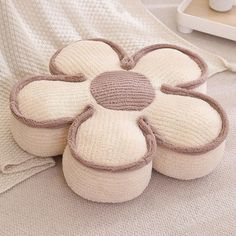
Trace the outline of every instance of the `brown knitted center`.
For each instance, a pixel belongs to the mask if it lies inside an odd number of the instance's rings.
[[[116,110],[126,110],[130,111],[135,110],[139,111],[151,104],[155,96],[155,92],[150,82],[144,75],[137,73],[129,71],[113,71],[109,72],[106,72],[99,75],[91,82],[91,88],[90,86],[91,93],[97,102],[97,103],[106,108]]]

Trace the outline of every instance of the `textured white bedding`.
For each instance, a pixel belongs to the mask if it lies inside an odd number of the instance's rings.
[[[231,126],[226,148],[225,159],[213,173],[205,178],[188,182],[171,179],[154,172],[149,186],[143,195],[133,201],[116,205],[97,204],[86,201],[71,192],[65,182],[62,174],[60,160],[57,166],[39,174],[12,189],[0,195],[0,235],[134,235],[236,235],[236,229],[236,131],[236,74],[225,72],[214,76],[208,82],[209,94],[220,102],[225,107],[229,117]],[[81,38],[94,37],[106,37],[120,44],[130,52],[149,44],[163,42],[174,43],[190,48],[203,56],[210,67],[211,75],[226,69],[221,59],[196,48],[176,37],[167,29],[146,13],[139,3],[132,0],[108,1],[71,1],[65,4],[60,1],[15,1],[0,1],[0,134],[1,143],[0,154],[0,193],[29,177],[55,164],[52,159],[37,159],[21,151],[12,140],[9,131],[8,112],[8,93],[14,81],[27,75],[41,73],[48,73],[47,65],[50,55],[59,47],[67,43]],[[236,61],[236,43],[195,32],[184,37],[200,47],[221,55],[232,61]],[[152,9],[153,13],[174,31],[176,27],[175,18],[175,7],[164,9],[162,3],[177,4],[179,0],[162,1],[146,0],[145,2],[158,7]],[[10,172],[2,174],[4,170]]]

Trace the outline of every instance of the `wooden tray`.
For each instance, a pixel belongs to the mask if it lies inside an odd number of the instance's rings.
[[[226,12],[218,12],[211,9],[208,4],[208,0],[184,0],[179,6],[177,10],[177,14],[178,30],[183,33],[190,33],[195,30],[210,34],[225,38],[236,41],[236,0],[233,7],[230,11]]]

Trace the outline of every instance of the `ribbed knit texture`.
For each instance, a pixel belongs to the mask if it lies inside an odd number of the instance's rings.
[[[97,75],[105,71],[116,70],[120,70],[120,63],[119,58],[115,52],[111,47],[106,44],[101,42],[88,41],[80,42],[71,44],[60,52],[55,60],[56,66],[66,74],[77,74],[82,70],[86,77],[92,79]]]
[[[68,147],[67,147],[63,156],[63,170],[66,180],[68,184],[74,192],[85,198],[89,200],[103,202],[108,202],[112,203],[128,201],[136,197],[142,193],[148,184],[151,177],[152,167],[152,163],[150,162],[142,168],[133,171],[115,172],[117,173],[110,172],[106,172],[86,167],[71,156]]]
[[[184,180],[188,180],[202,177],[209,174],[215,169],[222,159],[225,148],[225,141],[220,146],[204,154],[198,155],[193,156],[189,154],[184,154],[186,155],[169,150],[158,145],[157,149],[156,158],[153,159],[153,168],[160,173],[170,177],[179,179]]]
[[[160,91],[156,96],[154,103],[149,107],[148,107],[144,113],[151,125],[155,128],[157,132],[157,136],[161,139],[179,146],[188,147],[195,147],[206,144],[215,138],[219,133],[221,129],[221,119],[218,113],[207,103],[199,99],[189,97],[185,97],[176,95],[163,95]]]
[[[94,79],[91,84],[91,92],[97,103],[106,108],[114,110],[125,110],[129,111],[134,110],[138,111],[143,109],[152,103],[155,96],[155,92],[148,78],[147,78],[141,74],[125,71],[114,71],[112,72],[106,72],[101,74]]]
[[[105,43],[93,41],[78,41],[78,42],[71,44],[61,50],[54,61],[57,68],[67,74],[77,74],[82,72],[90,79],[91,79],[103,72],[121,70],[121,63],[118,56],[112,48]],[[172,85],[176,85],[198,79],[201,73],[200,69],[196,62],[187,55],[175,49],[158,49],[147,54],[142,57],[131,71],[137,72],[142,74],[149,78],[150,81],[155,88],[159,88],[162,83],[168,83]]]
[[[89,85],[88,81],[72,83],[73,82],[51,81],[47,81],[43,80],[41,81],[36,81],[29,84],[21,90],[18,97],[19,107],[20,111],[28,118],[40,121],[65,117],[74,117],[82,112],[83,110],[88,104],[90,100]]]
[[[11,129],[12,135],[19,146],[25,151],[29,153],[33,154],[37,156],[46,157],[54,156],[62,154],[66,145],[67,137],[68,130],[69,126],[65,126],[64,128],[51,129],[43,128],[38,128],[30,127],[24,124],[13,116],[12,115],[11,122]]]
[[[196,79],[200,76],[201,72],[199,67],[190,57],[179,51],[174,49],[158,49],[160,50],[153,51],[143,56],[139,62],[136,65],[133,71],[137,72],[142,73],[150,79],[154,87],[157,88],[163,83],[172,84],[170,85],[175,85],[186,82]]]
[[[136,112],[114,111],[104,109],[100,108],[100,109],[96,111],[94,115],[80,126],[78,130],[76,143],[78,152],[81,158],[99,165],[115,166],[129,164],[137,161],[144,156],[147,151],[146,142],[144,135],[140,129],[137,124],[137,119],[138,115]]]

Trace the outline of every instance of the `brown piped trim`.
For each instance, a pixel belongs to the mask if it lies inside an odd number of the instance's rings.
[[[11,91],[10,96],[10,109],[12,113],[15,117],[16,118],[23,123],[31,127],[42,128],[61,128],[69,125],[73,122],[74,118],[75,117],[67,117],[55,119],[46,120],[42,121],[38,121],[28,118],[25,117],[21,112],[19,108],[18,97],[19,92],[26,86],[30,83],[37,81],[45,80],[49,81],[53,81],[74,82],[80,82],[84,81],[84,76],[79,77],[79,76],[60,75],[57,75],[53,76],[36,76],[19,82],[15,84]]]
[[[86,39],[89,41],[97,41],[102,42],[109,45],[117,54],[120,60],[121,60],[126,57],[128,56],[128,55],[122,47],[121,47],[117,44],[109,40],[108,40],[101,38],[96,38],[92,39]]]
[[[49,64],[49,70],[51,74],[56,75],[64,75],[64,71],[63,73],[60,69],[57,68],[55,60],[58,55],[66,46],[65,46],[61,48],[56,51],[50,59]]]
[[[84,165],[91,168],[106,171],[116,172],[123,171],[128,171],[138,169],[148,164],[152,159],[153,154],[156,150],[156,143],[155,138],[150,126],[147,124],[144,118],[140,118],[138,121],[138,124],[143,133],[145,137],[148,151],[147,152],[144,157],[137,161],[129,164],[117,166],[107,166],[95,164],[92,162],[87,161],[82,158],[79,154],[76,149],[77,145],[76,144],[76,138],[78,130],[81,124],[91,117],[94,113],[95,111],[93,107],[92,106],[88,106],[81,115],[77,116],[73,123],[72,124],[69,129],[68,136],[68,145],[71,153],[73,157],[79,161]]]
[[[117,44],[111,41],[104,39],[100,38],[97,38],[93,39],[88,39],[94,41],[98,41],[103,42],[109,45],[117,54],[120,60],[120,64],[121,68],[125,70],[129,70],[133,68],[135,65],[135,64],[132,57],[129,57],[129,56],[124,49]]]
[[[189,50],[175,45],[167,44],[157,44],[149,46],[146,47],[138,51],[131,56],[128,55],[125,51],[125,50],[115,43],[111,41],[104,39],[100,38],[96,38],[94,39],[87,39],[87,41],[99,41],[108,44],[117,54],[120,60],[120,65],[122,69],[126,70],[130,70],[134,68],[137,63],[142,57],[148,53],[159,49],[163,49],[168,48],[177,50],[187,55],[188,56],[193,60],[194,60],[199,67],[201,71],[201,75],[196,79],[185,83],[181,83],[175,86],[178,87],[188,89],[193,89],[199,86],[205,82],[207,80],[208,76],[208,69],[207,65],[201,57],[195,53]],[[58,50],[52,57],[50,61],[49,68],[51,73],[54,74],[65,74],[59,69],[58,69],[56,65],[55,60],[57,56],[62,50],[63,49],[69,45],[66,45],[66,46]]]
[[[197,155],[206,153],[214,149],[220,145],[225,139],[228,133],[229,125],[228,119],[226,114],[225,112],[219,103],[210,97],[201,93],[184,89],[173,87],[168,85],[164,85],[161,87],[161,91],[166,94],[178,95],[183,96],[188,96],[200,99],[206,102],[214,109],[218,112],[220,116],[222,121],[222,125],[221,130],[217,137],[207,144],[196,147],[183,147],[172,144],[164,140],[161,140],[158,136],[158,131],[153,128],[152,126],[152,129],[156,138],[156,143],[166,148],[179,153],[191,154],[192,155]]]
[[[56,58],[61,51],[66,47],[69,45],[67,45],[63,47],[56,51],[50,59],[49,64],[49,70],[52,75],[66,75],[64,76],[68,75],[66,74],[62,71],[56,66],[56,61],[55,63]],[[75,75],[70,75],[70,77],[76,77],[80,78],[81,81],[85,81],[86,79],[85,75],[83,73],[79,73]]]

